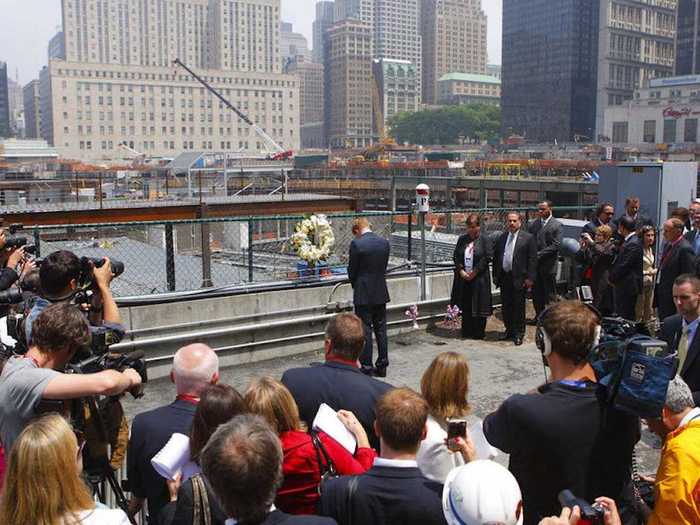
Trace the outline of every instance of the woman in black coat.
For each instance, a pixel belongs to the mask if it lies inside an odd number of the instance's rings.
[[[600,225],[595,232],[595,239],[586,233],[582,234],[581,241],[581,250],[579,254],[579,260],[592,267],[591,284],[591,289],[593,296],[593,305],[605,316],[612,315],[614,310],[613,287],[609,282],[609,274],[612,267],[616,253],[616,248],[613,242],[613,230],[607,225]]]
[[[461,333],[463,338],[484,339],[485,329],[487,318],[492,315],[492,298],[490,269],[489,265],[493,258],[493,248],[491,242],[485,237],[481,235],[480,218],[478,214],[470,214],[466,220],[467,233],[459,237],[454,253],[455,274],[452,291],[451,303],[458,306],[462,312],[462,320]]]

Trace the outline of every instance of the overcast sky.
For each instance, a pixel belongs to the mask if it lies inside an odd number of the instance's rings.
[[[18,70],[20,82],[24,84],[38,76],[38,71],[46,62],[48,41],[61,24],[61,15],[60,0],[0,0],[0,60],[8,62],[8,74],[15,80]],[[315,14],[314,6],[317,0],[281,0],[283,21],[293,22],[296,31],[302,32],[311,43],[312,24]],[[488,49],[490,62],[501,64],[501,10],[502,0],[481,0],[489,19],[488,30]]]

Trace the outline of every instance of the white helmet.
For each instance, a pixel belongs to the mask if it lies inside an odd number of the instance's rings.
[[[506,468],[492,461],[480,459],[454,469],[449,474],[444,485],[442,498],[444,515],[448,525],[523,525],[523,512],[521,491],[515,478]]]

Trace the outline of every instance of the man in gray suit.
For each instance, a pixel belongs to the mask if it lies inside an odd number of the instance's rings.
[[[533,290],[533,302],[536,313],[536,319],[549,303],[553,301],[556,295],[556,276],[559,248],[562,238],[562,223],[553,217],[551,201],[546,200],[539,203],[538,208],[539,218],[530,224],[529,231],[536,239],[537,249],[537,272]]]

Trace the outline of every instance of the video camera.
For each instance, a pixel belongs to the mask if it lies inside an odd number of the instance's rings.
[[[27,237],[16,235],[17,232],[23,230],[24,226],[20,223],[10,224],[8,228],[9,235],[6,236],[5,241],[5,249],[16,249],[21,247],[25,247],[25,252],[31,254],[36,254],[36,245],[28,245],[28,241]]]
[[[84,358],[79,352],[74,359],[66,367],[74,373],[86,374],[97,373],[106,370],[114,370],[122,372],[129,368],[134,369],[141,377],[144,385],[148,380],[147,368],[144,351],[136,351],[128,354],[106,353],[95,355]],[[143,396],[143,389],[133,397],[139,398]]]

